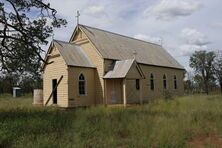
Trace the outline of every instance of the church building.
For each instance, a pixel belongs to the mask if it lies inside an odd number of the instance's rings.
[[[184,91],[184,86],[183,82],[185,69],[160,45],[133,38],[96,28],[78,24],[68,42],[53,40],[49,48],[45,59],[48,64],[43,64],[43,91],[44,105],[50,105],[55,104],[61,107],[91,106],[101,104],[108,105],[117,104],[121,104],[125,105],[130,104],[145,103],[153,99],[162,97],[167,92],[173,95],[183,95]]]

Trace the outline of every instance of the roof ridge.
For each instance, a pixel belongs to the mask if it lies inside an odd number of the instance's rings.
[[[77,44],[73,43],[72,43],[65,41],[55,39],[51,40],[54,41],[58,43],[59,42],[61,42],[67,44],[78,46]]]
[[[162,47],[161,45],[147,41],[146,41],[139,39],[135,38],[125,35],[120,34],[113,32],[98,28],[85,25],[81,24],[77,24],[80,26],[86,27],[98,30],[109,33],[120,36],[135,40],[147,43]]]
[[[59,39],[54,39],[51,41],[61,42],[65,42],[67,41],[57,40]]]

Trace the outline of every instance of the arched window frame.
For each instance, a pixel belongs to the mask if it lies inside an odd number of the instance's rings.
[[[78,92],[80,96],[86,96],[87,94],[87,90],[86,87],[87,89],[87,85],[86,81],[87,83],[85,75],[82,73],[81,72],[78,78]],[[83,79],[80,78],[83,77]],[[84,90],[81,90],[82,89]]]
[[[167,77],[165,73],[163,76],[163,89],[167,89]]]
[[[154,74],[152,72],[150,75],[150,90],[154,91],[155,87]]]
[[[174,76],[174,89],[178,89],[177,80],[177,76],[175,74]]]

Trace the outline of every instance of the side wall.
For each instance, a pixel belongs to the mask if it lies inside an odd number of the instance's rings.
[[[184,71],[182,70],[175,69],[169,68],[159,67],[140,64],[139,65],[145,76],[145,79],[142,79],[142,93],[143,99],[145,102],[151,99],[158,98],[162,97],[164,92],[165,91],[167,90],[168,91],[174,95],[183,95],[184,93],[184,83],[183,85]],[[126,77],[131,77],[135,76],[135,79],[128,79],[126,82],[126,91],[127,99],[128,103],[134,103],[139,102],[139,91],[141,90],[136,90],[136,81],[137,73],[133,74],[135,73],[131,71],[129,72],[130,74]],[[108,70],[111,64],[112,66],[113,61],[114,60],[105,60],[105,71],[109,71]],[[151,73],[153,74],[154,78],[154,90],[151,90],[150,85],[150,77]],[[163,87],[163,75],[165,74],[167,78],[167,88],[166,90]],[[174,89],[174,75],[176,75],[177,81],[177,89]]]
[[[104,101],[104,83],[103,79],[104,73],[104,60],[101,56],[100,54],[94,46],[88,39],[84,33],[80,30],[78,30],[75,37],[73,42],[74,42],[82,47],[88,56],[96,67],[96,70],[94,75],[95,83],[96,100],[96,104],[102,104]]]
[[[167,88],[166,90],[170,92],[172,94],[177,96],[185,94],[184,93],[184,86],[183,82],[184,76],[184,71],[182,70],[169,68],[157,67],[153,66],[143,65],[140,64],[140,66],[146,78],[142,80],[143,92],[143,98],[146,102],[147,101],[150,99],[158,98],[162,96],[165,90],[163,87],[163,76],[165,73],[166,77],[167,83]],[[154,78],[154,90],[151,90],[150,87],[150,77],[151,73],[153,74]],[[177,80],[177,89],[174,89],[174,75],[176,76]]]
[[[69,98],[68,99],[69,105],[68,105],[69,107],[82,106],[86,106],[95,105],[96,102],[95,97],[95,82],[94,78],[95,78],[94,72],[95,74],[95,69],[91,68],[72,67],[68,67],[68,94]],[[85,78],[86,82],[86,95],[81,96],[79,93],[78,81],[80,74],[83,74]]]
[[[49,53],[53,56],[49,57],[48,62],[52,62],[53,60],[53,63],[46,65],[46,66],[43,73],[43,93],[44,105],[52,92],[52,81],[53,79],[57,79],[57,83],[62,75],[63,75],[63,78],[57,89],[57,102],[58,106],[63,107],[68,107],[68,87],[67,83],[68,79],[67,78],[68,74],[67,70],[67,66],[65,63],[65,62],[61,56],[56,48],[54,48],[53,47],[52,52]],[[52,103],[52,98],[51,98],[48,104],[49,105],[53,104]]]

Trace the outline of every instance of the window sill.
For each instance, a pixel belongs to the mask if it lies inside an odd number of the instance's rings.
[[[81,97],[86,97],[87,95],[88,94],[82,95],[79,94],[78,96]]]

